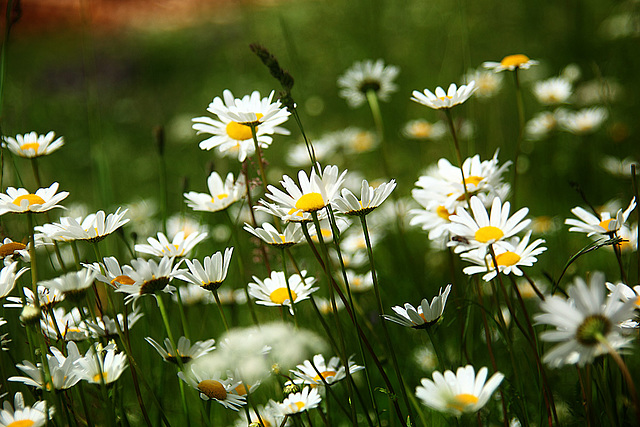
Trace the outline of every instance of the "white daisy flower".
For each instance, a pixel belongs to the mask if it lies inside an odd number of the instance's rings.
[[[49,188],[40,188],[33,194],[22,188],[17,189],[13,187],[8,187],[5,193],[0,193],[0,215],[7,213],[44,212],[56,208],[63,207],[57,204],[70,194],[64,191],[56,194],[59,184],[55,181]]]
[[[27,263],[31,262],[30,261],[29,248],[30,243],[26,245],[20,242],[14,241],[7,237],[2,242],[0,246],[0,259],[3,259],[6,266],[13,262],[14,258],[18,258]],[[36,239],[36,250],[44,243],[41,243],[40,239]]]
[[[223,95],[224,101],[219,97],[214,98],[207,110],[218,117],[218,120],[207,117],[200,117],[192,119],[194,128],[198,134],[203,133],[213,135],[200,143],[200,149],[207,150],[217,147],[220,152],[233,151],[237,150],[238,160],[242,162],[248,155],[252,155],[255,149],[250,125],[255,126],[256,136],[261,148],[267,148],[271,143],[273,134],[289,135],[289,131],[278,126],[286,121],[290,114],[287,109],[282,107],[280,101],[272,102],[274,94],[273,90],[267,98],[261,98],[260,93],[256,91],[237,100],[229,90],[224,90]]]
[[[576,278],[573,284],[567,289],[568,299],[555,295],[546,298],[540,305],[543,312],[533,316],[537,323],[556,327],[540,333],[540,338],[544,341],[558,343],[544,354],[543,361],[552,367],[559,367],[566,364],[577,364],[581,366],[591,362],[597,357],[608,352],[610,347],[616,350],[628,346],[634,337],[625,334],[620,324],[634,317],[635,300],[622,301],[622,289],[617,288],[606,298],[605,293],[605,281],[603,273],[593,273],[588,284],[580,278]],[[605,339],[608,345],[600,341]]]
[[[435,371],[432,376],[433,380],[423,378],[420,385],[416,389],[416,396],[427,406],[438,411],[458,416],[464,413],[473,413],[485,406],[491,396],[501,383],[505,375],[497,372],[486,382],[488,371],[486,367],[482,367],[476,375],[473,365],[458,368],[455,374],[448,370],[443,373]]]
[[[54,289],[49,290],[40,285],[37,288],[38,298],[37,296],[38,301],[37,301],[31,289],[23,286],[23,291],[26,301],[26,305],[36,306],[42,308],[49,309],[59,302],[64,300],[64,295],[60,292]],[[25,306],[21,297],[7,297],[7,299],[10,303],[4,305],[4,307],[11,308],[22,308]]]
[[[217,374],[212,374],[208,373],[196,366],[190,366],[190,372],[185,373],[181,371],[177,374],[181,379],[199,392],[201,400],[215,400],[226,408],[236,411],[247,403],[245,396],[241,396],[234,390],[243,382],[228,378],[224,380]]]
[[[24,359],[23,364],[17,364],[16,367],[25,373],[28,377],[18,376],[8,377],[8,381],[18,382],[41,389],[45,388],[50,391],[52,390],[62,390],[67,389],[75,385],[82,379],[76,366],[81,357],[76,345],[73,341],[67,344],[67,356],[65,357],[60,350],[53,346],[49,349],[51,353],[46,355],[48,365],[51,376],[51,383],[45,384],[42,375],[42,367],[40,362],[36,365]]]
[[[444,291],[440,288],[439,294],[432,299],[431,304],[425,297],[416,310],[410,303],[405,303],[404,307],[396,306],[391,308],[396,314],[395,316],[383,315],[384,319],[394,322],[403,326],[411,327],[415,329],[425,329],[437,323],[443,314],[447,299],[451,289],[452,284],[448,284]]]
[[[363,216],[368,214],[382,204],[389,196],[396,186],[396,182],[393,178],[391,181],[383,183],[375,188],[369,185],[368,180],[363,180],[361,186],[361,194],[360,201],[349,189],[343,188],[340,196],[335,197],[331,203],[336,209],[340,213],[351,216]]]
[[[499,271],[506,275],[513,274],[521,277],[523,273],[520,267],[531,267],[537,260],[536,256],[547,250],[547,248],[539,246],[545,242],[543,239],[537,239],[533,243],[529,244],[530,237],[532,232],[530,230],[521,241],[517,236],[513,242],[505,241],[503,245],[495,248],[495,253]],[[482,279],[487,282],[491,281],[497,275],[492,256],[483,252],[479,254],[475,251],[464,253],[460,257],[477,265],[475,265],[463,268],[464,273],[470,275],[481,273],[486,273]]]
[[[126,274],[131,271],[131,267],[125,265],[127,273],[124,272],[115,256],[103,258],[103,263],[98,263],[88,264],[82,263],[83,267],[90,269],[96,272],[96,280],[100,281],[116,289],[121,285],[133,285],[136,281]]]
[[[339,77],[337,83],[340,90],[339,95],[346,100],[350,107],[355,108],[360,106],[367,102],[367,92],[372,91],[381,100],[388,101],[392,93],[396,92],[397,88],[394,81],[399,72],[399,68],[395,66],[385,65],[381,58],[376,61],[368,60],[354,63],[343,75]]]
[[[192,283],[188,283],[185,285],[178,287],[178,292],[183,305],[188,306],[199,304],[210,304],[215,303],[215,299],[212,293],[201,286]],[[172,300],[177,303],[178,301],[178,293],[173,293]],[[222,298],[221,293],[223,289],[219,289],[219,298]]]
[[[592,133],[599,129],[602,124],[608,117],[608,111],[603,107],[590,107],[578,111],[572,112],[562,109],[557,111],[556,116],[560,127],[572,133],[580,135]]]
[[[517,69],[529,69],[532,65],[536,65],[539,63],[537,60],[533,60],[523,54],[515,54],[506,56],[499,62],[495,62],[489,61],[483,63],[482,66],[487,69],[492,70],[497,73],[506,70],[513,71]]]
[[[469,71],[464,77],[464,80],[468,82],[475,81],[477,89],[475,95],[481,98],[489,98],[495,96],[501,89],[503,82],[503,76],[487,70],[478,69]]]
[[[188,255],[194,248],[198,244],[208,237],[208,233],[202,233],[194,232],[185,237],[185,232],[179,231],[170,243],[164,233],[160,232],[157,233],[158,240],[150,237],[147,240],[149,244],[136,244],[134,247],[135,251],[159,257],[183,257]]]
[[[210,291],[214,291],[218,289],[226,278],[231,258],[234,249],[230,247],[225,249],[224,258],[221,252],[217,252],[211,256],[204,257],[202,265],[198,259],[191,261],[187,259],[185,261],[190,271],[184,270],[178,277],[179,279],[198,286]]]
[[[290,370],[291,374],[300,379],[303,384],[308,384],[312,387],[319,386],[323,386],[325,382],[329,385],[331,385],[345,378],[346,378],[346,369],[340,362],[340,358],[333,356],[327,363],[321,354],[317,354],[313,356],[313,363],[306,359],[302,364],[297,365],[296,370]],[[348,364],[349,368],[350,375],[365,368],[356,364],[349,358]]]
[[[528,121],[525,126],[525,134],[529,140],[540,140],[547,137],[551,132],[555,130],[558,126],[556,115],[551,112],[545,111],[537,114]]]
[[[620,293],[622,301],[635,301],[636,309],[640,309],[640,285],[636,285],[632,287],[622,283],[615,284],[608,282],[606,284],[607,288],[610,292],[609,297],[616,291]],[[638,318],[636,310],[636,315],[634,318],[626,320],[621,323],[621,328],[635,329],[640,328],[640,324],[637,320],[633,320]]]
[[[510,202],[502,203],[500,199],[496,197],[493,201],[490,216],[479,198],[472,196],[469,202],[474,216],[470,215],[464,207],[459,207],[454,215],[450,217],[451,224],[450,233],[458,238],[451,241],[446,245],[454,247],[454,251],[458,253],[476,248],[485,249],[492,244],[501,245],[504,240],[517,234],[529,225],[531,219],[524,219],[528,212],[528,208],[522,208],[510,216]]]
[[[426,88],[422,93],[416,90],[413,91],[411,100],[433,109],[448,109],[465,102],[477,89],[475,81],[471,81],[468,85],[463,85],[457,88],[456,84],[452,83],[446,92],[440,87],[436,87],[435,94]]]
[[[380,140],[374,132],[354,127],[350,127],[342,131],[336,132],[336,145],[344,150],[345,154],[355,155],[374,150],[379,145]]]
[[[600,163],[603,169],[613,176],[627,178],[631,177],[632,166],[635,165],[636,171],[640,171],[640,163],[631,157],[627,157],[623,159],[619,159],[611,156],[604,156]]]
[[[249,419],[245,412],[239,412],[240,418],[235,422],[234,427],[260,426],[269,427],[277,427],[281,425],[284,417],[277,408],[277,403],[271,400],[265,405],[257,405],[257,413],[252,409],[249,410]],[[290,425],[288,422],[284,425]]]
[[[320,138],[313,140],[313,149],[316,161],[321,162],[325,161],[331,155],[335,153],[337,142],[335,132],[324,135]],[[296,167],[306,167],[313,164],[312,163],[306,143],[304,142],[295,145],[287,150],[286,159],[286,164]]]
[[[37,401],[31,406],[25,406],[24,399],[21,392],[16,392],[14,396],[14,403],[13,407],[8,401],[4,402],[2,411],[0,409],[0,426],[5,427],[42,427],[47,423],[47,419],[51,418],[54,412],[54,408],[50,406],[47,412],[47,405],[45,401]]]
[[[373,288],[373,277],[371,271],[361,274],[356,273],[354,270],[348,269],[347,268],[346,273],[348,282],[350,288],[353,293],[362,293],[367,291]]]
[[[292,415],[304,412],[317,407],[320,403],[322,399],[316,388],[306,387],[300,392],[291,394],[278,406],[283,415]]]
[[[111,344],[103,348],[98,345],[91,346],[84,357],[80,358],[77,362],[79,374],[85,381],[95,384],[109,384],[118,380],[127,367],[127,355],[123,352],[118,353],[115,345]],[[95,348],[100,347],[97,352]]]
[[[215,340],[211,339],[203,341],[198,341],[191,345],[191,341],[182,335],[177,342],[177,349],[173,347],[169,338],[165,338],[164,343],[165,349],[163,347],[150,337],[145,337],[145,339],[160,355],[165,361],[178,364],[177,358],[180,358],[182,364],[185,364],[197,358],[209,353],[215,349]]]
[[[284,272],[273,271],[270,277],[262,280],[253,275],[253,280],[257,283],[249,283],[249,295],[256,300],[257,304],[268,306],[286,306],[290,307],[290,312],[293,314],[291,303],[291,298],[296,304],[303,300],[308,299],[311,294],[320,288],[311,287],[316,280],[315,278],[306,276],[306,271],[303,269],[302,273],[304,280],[296,273],[288,277],[289,290],[287,287],[287,283]],[[289,289],[290,289],[291,294],[290,298]]]
[[[26,158],[34,158],[50,154],[64,145],[63,137],[59,137],[54,140],[55,136],[55,132],[51,131],[44,135],[40,135],[35,132],[31,132],[23,135],[18,135],[14,138],[10,137],[3,137],[3,146],[9,149],[14,154]]]
[[[408,122],[403,126],[401,132],[403,136],[410,139],[423,140],[439,140],[447,133],[446,125],[441,121],[433,123],[423,119],[416,119]]]
[[[209,189],[209,193],[201,193],[193,192],[184,193],[185,201],[189,207],[196,211],[202,211],[215,212],[225,209],[233,203],[243,198],[246,194],[246,187],[244,175],[240,175],[236,181],[232,173],[228,174],[224,182],[218,173],[213,171],[206,181]]]
[[[124,330],[124,317],[122,313],[117,313],[116,318],[113,319],[106,315],[103,315],[102,318],[97,318],[94,320],[87,319],[85,322],[91,333],[92,337],[97,338],[103,337],[112,338],[118,335],[118,326],[121,331]],[[127,326],[130,330],[133,326],[144,314],[137,309],[127,315]]]
[[[125,217],[127,210],[121,211],[119,207],[116,212],[107,215],[101,210],[94,214],[87,215],[84,219],[82,218],[64,217],[60,218],[60,223],[53,223],[35,227],[35,230],[39,232],[42,236],[54,240],[68,241],[79,240],[84,240],[92,242],[99,242],[130,221]]]
[[[46,336],[55,340],[62,339],[65,341],[81,341],[89,339],[91,333],[83,319],[83,315],[77,307],[73,307],[68,313],[62,306],[42,313],[40,320],[41,329]]]
[[[291,222],[284,228],[283,232],[279,232],[274,226],[269,223],[263,223],[261,228],[254,228],[245,222],[244,229],[245,230],[263,241],[267,244],[279,248],[287,248],[303,241],[305,238],[300,224],[295,222]]]
[[[331,314],[329,313],[334,313],[333,305],[329,299],[321,297],[314,297],[314,301],[316,304],[321,314],[326,315]],[[336,310],[339,311],[344,310],[345,306],[341,299],[335,299]]]
[[[18,261],[14,261],[9,264],[4,266],[0,272],[0,299],[6,297],[13,289],[15,285],[17,279],[29,269],[28,267],[24,267],[16,272]]]
[[[68,273],[53,279],[40,282],[39,284],[44,287],[50,289],[54,289],[65,295],[65,298],[77,301],[83,298],[87,289],[92,285],[98,274],[92,269],[85,268],[78,271]]]
[[[625,224],[629,216],[636,206],[636,201],[634,197],[625,211],[618,210],[614,217],[608,212],[601,212],[599,217],[587,211],[581,207],[574,207],[571,211],[579,220],[571,218],[565,219],[565,224],[573,226],[568,230],[571,231],[587,233],[587,237],[595,234],[599,234],[603,235],[615,233]]]
[[[276,203],[272,205],[268,202],[260,201],[266,209],[260,209],[272,214],[279,213],[282,220],[287,221],[311,221],[311,212],[316,212],[329,205],[345,180],[346,170],[339,175],[338,166],[326,166],[319,176],[313,168],[309,176],[301,169],[298,173],[299,186],[293,179],[284,174],[281,184],[286,191],[280,190],[271,184],[267,188],[270,193],[265,194],[267,198]]]
[[[173,215],[167,219],[167,238],[173,239],[179,232],[183,232],[185,237],[187,237],[193,233],[208,233],[208,226],[201,224],[196,218],[180,213]]]
[[[553,105],[565,103],[572,94],[572,86],[570,82],[564,78],[560,77],[555,77],[542,81],[536,82],[533,88],[533,93],[539,102],[546,105]]]
[[[130,278],[122,280],[124,282],[133,280],[133,284],[119,282],[120,286],[116,290],[116,292],[126,293],[125,302],[131,302],[144,295],[153,295],[160,291],[167,293],[171,293],[176,289],[168,283],[174,278],[179,276],[184,271],[178,269],[180,263],[173,267],[174,258],[164,257],[158,262],[152,259],[148,260],[140,258],[131,261],[131,266],[123,266],[123,276]]]

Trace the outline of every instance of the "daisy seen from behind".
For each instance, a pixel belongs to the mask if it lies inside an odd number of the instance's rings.
[[[134,250],[138,252],[159,257],[167,256],[168,257],[183,257],[188,255],[195,247],[199,243],[208,237],[208,232],[192,232],[187,237],[183,231],[179,231],[175,236],[171,242],[170,242],[165,234],[161,232],[157,233],[157,239],[150,237],[147,239],[148,245],[144,244],[135,244]]]
[[[473,365],[468,365],[457,369],[456,373],[448,370],[443,373],[435,371],[432,376],[433,380],[425,378],[421,379],[421,385],[416,388],[416,395],[424,405],[441,412],[459,416],[465,413],[475,413],[484,406],[505,377],[498,371],[486,382],[488,371],[486,367],[482,367],[476,375]]]
[[[305,238],[300,224],[295,222],[291,222],[284,228],[283,232],[279,232],[271,223],[263,223],[261,228],[257,227],[255,228],[245,222],[244,230],[265,242],[267,244],[282,249],[287,248],[303,241]]]
[[[193,284],[210,291],[216,291],[221,285],[226,278],[231,258],[233,251],[233,247],[225,248],[224,257],[221,252],[217,252],[211,256],[205,257],[202,264],[196,259],[192,261],[187,259],[185,261],[189,270],[185,270],[177,277],[186,282]]]
[[[46,288],[57,291],[63,294],[65,298],[76,302],[83,298],[87,290],[93,283],[97,276],[97,272],[92,269],[84,268],[75,272],[70,272],[53,279],[40,282],[39,284]]]
[[[109,384],[118,380],[127,367],[127,355],[123,352],[117,352],[116,344],[110,344],[105,347],[97,344],[91,346],[83,358],[80,358],[77,363],[80,377],[87,382],[95,384]]]
[[[391,308],[397,315],[383,315],[383,318],[398,324],[416,329],[425,329],[435,324],[439,321],[443,314],[447,299],[451,289],[452,285],[448,284],[444,291],[440,288],[439,294],[432,299],[431,304],[425,297],[417,309],[407,302],[404,307],[396,306]]]
[[[70,194],[64,191],[57,194],[59,185],[56,181],[47,188],[39,188],[35,193],[31,193],[27,190],[23,188],[8,187],[5,193],[0,193],[0,215],[8,213],[44,212],[56,208],[64,207],[58,204]]]
[[[210,174],[207,180],[209,193],[188,192],[183,194],[186,204],[195,211],[201,211],[216,212],[225,209],[232,204],[245,196],[246,192],[246,188],[244,175],[240,175],[236,181],[232,173],[228,173],[224,182],[219,174],[215,171]]]
[[[350,107],[356,108],[364,104],[367,100],[367,94],[370,92],[374,94],[381,100],[388,101],[391,94],[397,90],[397,86],[393,83],[399,72],[399,68],[391,65],[385,65],[383,59],[379,59],[375,61],[367,60],[354,63],[345,73],[338,78],[337,83],[340,90],[339,95],[346,100]]]
[[[140,258],[131,260],[131,266],[124,266],[123,271],[125,278],[117,282],[121,284],[115,291],[127,294],[125,298],[126,303],[137,300],[140,297],[146,295],[154,295],[158,292],[172,293],[176,288],[168,284],[171,280],[181,274],[184,271],[179,269],[179,263],[173,267],[174,258],[164,257],[158,262],[152,259],[148,260]]]
[[[437,87],[434,94],[429,89],[425,89],[421,92],[416,90],[412,92],[411,100],[418,103],[433,109],[449,109],[455,106],[463,103],[469,99],[476,90],[475,81],[471,81],[468,85],[462,85],[458,88],[455,83],[451,83],[446,93],[442,87]]]
[[[361,196],[360,201],[349,189],[343,188],[340,196],[335,197],[332,203],[338,212],[350,216],[363,216],[368,214],[382,204],[389,196],[396,186],[396,181],[393,179],[387,183],[387,182],[381,184],[375,188],[369,185],[368,181],[364,179],[361,185]]]
[[[121,211],[119,207],[116,212],[107,215],[101,210],[94,214],[87,215],[85,218],[62,217],[59,223],[44,224],[43,226],[36,226],[35,230],[39,232],[41,236],[54,240],[65,241],[83,240],[91,242],[97,242],[102,240],[124,225],[128,223],[129,219],[125,217],[127,209]]]
[[[51,154],[52,153],[64,145],[64,140],[62,136],[55,139],[55,133],[51,131],[44,135],[40,135],[35,132],[31,132],[23,135],[18,134],[15,138],[11,137],[3,137],[3,146],[9,149],[14,154],[26,158],[34,158]]]
[[[191,345],[191,341],[182,335],[177,342],[176,349],[172,344],[169,338],[164,339],[164,348],[150,337],[145,337],[145,339],[160,355],[165,361],[179,365],[178,357],[183,365],[192,360],[209,353],[215,349],[215,339],[210,339],[203,341],[198,341]]]

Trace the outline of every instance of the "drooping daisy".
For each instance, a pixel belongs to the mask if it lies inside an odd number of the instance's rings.
[[[31,132],[23,135],[16,135],[16,137],[3,137],[3,146],[9,149],[14,154],[26,158],[33,158],[48,155],[55,151],[65,144],[62,136],[55,139],[55,132],[51,131],[44,135],[40,135],[35,132]]]
[[[209,150],[216,147],[222,152],[237,149],[238,161],[243,161],[255,151],[251,127],[255,129],[257,139],[262,149],[268,147],[272,141],[271,135],[276,134],[288,135],[289,131],[278,126],[287,120],[290,114],[288,110],[281,105],[280,101],[272,102],[274,95],[273,90],[268,97],[262,98],[259,92],[255,91],[250,95],[245,96],[241,99],[235,99],[230,90],[224,90],[223,95],[224,101],[219,97],[214,98],[213,102],[209,104],[208,111],[217,116],[218,120],[207,117],[199,117],[192,119],[194,128],[199,134],[203,133],[213,135],[200,143],[200,149]]]
[[[211,339],[203,341],[198,341],[191,345],[191,342],[187,337],[181,336],[175,349],[168,337],[164,341],[164,348],[150,337],[145,337],[145,339],[160,355],[165,361],[178,364],[178,357],[183,365],[197,358],[209,353],[215,349],[215,340]]]
[[[482,367],[476,375],[473,365],[458,368],[455,374],[448,370],[443,373],[435,371],[432,376],[433,380],[422,378],[421,385],[416,388],[416,395],[424,405],[441,412],[459,416],[465,413],[473,413],[485,406],[491,396],[503,380],[504,375],[499,372],[494,373],[490,379],[486,381],[488,371],[486,367]]]
[[[482,64],[484,68],[492,70],[497,73],[505,70],[514,71],[520,69],[529,69],[532,65],[536,65],[540,62],[531,59],[527,56],[523,54],[516,54],[505,56],[500,62],[496,62],[488,61]]]
[[[13,187],[8,187],[5,193],[0,193],[0,215],[7,213],[44,212],[56,208],[63,207],[57,204],[70,194],[64,191],[56,194],[59,184],[55,182],[47,188],[40,188],[33,194],[22,188],[17,189]]]
[[[84,357],[80,358],[77,362],[79,374],[85,381],[95,384],[109,384],[118,380],[127,367],[127,355],[123,352],[117,352],[116,344],[110,344],[103,348],[101,345],[97,344],[90,347]]]
[[[393,180],[381,184],[375,188],[369,185],[368,180],[363,180],[361,186],[361,194],[360,201],[349,189],[342,188],[341,195],[334,198],[332,205],[336,208],[337,212],[351,216],[362,216],[366,215],[375,209],[387,199],[396,186],[396,182],[394,178]]]
[[[489,98],[495,96],[500,90],[503,83],[503,76],[486,70],[478,69],[469,71],[464,77],[464,81],[470,82],[475,80],[477,89],[475,95],[481,98]]]
[[[6,297],[13,289],[15,285],[17,279],[29,269],[28,267],[24,267],[16,272],[18,261],[13,262],[4,266],[0,272],[0,299]]]
[[[298,174],[299,185],[295,183],[293,179],[284,174],[281,184],[285,191],[279,189],[272,185],[267,186],[268,192],[265,196],[274,202],[275,211],[269,211],[269,213],[280,212],[281,219],[285,221],[311,221],[311,212],[317,212],[327,206],[333,199],[345,179],[346,170],[339,175],[338,166],[326,166],[319,176],[313,168],[309,176],[301,169]],[[271,204],[260,201],[265,206]]]
[[[21,392],[16,392],[14,396],[14,403],[13,407],[8,401],[4,402],[2,411],[0,409],[0,427],[41,427],[45,425],[48,419],[50,419],[54,412],[54,408],[50,406],[47,412],[47,404],[43,401],[37,401],[31,406],[25,406],[24,398]]]
[[[555,77],[547,80],[536,82],[533,88],[533,93],[539,102],[546,105],[553,105],[565,103],[572,94],[572,86],[569,81],[561,77]]]
[[[479,198],[473,196],[470,200],[471,209],[473,213],[473,218],[464,207],[459,207],[454,215],[449,218],[452,223],[450,227],[450,233],[460,238],[449,242],[448,246],[454,247],[454,251],[458,253],[475,248],[486,248],[491,244],[499,244],[506,239],[515,235],[528,226],[531,220],[525,218],[528,212],[528,208],[522,208],[510,216],[510,202],[502,203],[500,199],[496,197],[493,201],[490,216]]]
[[[184,271],[179,269],[179,263],[173,267],[174,258],[162,257],[158,263],[154,260],[147,260],[140,258],[131,261],[131,267],[127,266],[123,266],[123,271],[128,278],[133,280],[133,284],[120,282],[120,286],[116,290],[116,292],[126,293],[125,301],[128,302],[134,301],[138,298],[145,295],[154,295],[160,291],[167,293],[171,293],[176,289],[168,283],[174,278],[179,276]]]
[[[253,276],[254,283],[249,283],[249,293],[251,297],[255,299],[257,304],[268,306],[288,306],[293,314],[291,299],[297,304],[301,301],[309,298],[310,294],[320,289],[312,286],[316,278],[306,276],[306,271],[303,269],[302,273],[304,280],[296,273],[288,277],[289,289],[287,287],[287,283],[284,272],[273,271],[270,277],[261,280],[255,276]],[[289,293],[290,288],[291,298]]]
[[[602,124],[608,118],[608,111],[603,107],[590,107],[578,111],[572,112],[562,109],[557,111],[556,116],[560,127],[563,129],[575,134],[582,135],[592,133],[599,129]]]
[[[616,233],[627,220],[629,216],[636,206],[636,201],[634,197],[625,211],[618,210],[614,217],[608,212],[602,212],[599,219],[596,215],[587,211],[581,207],[574,207],[571,211],[579,220],[571,218],[565,219],[565,224],[573,226],[568,230],[571,231],[587,233],[587,237],[595,234],[599,234],[603,235]]]
[[[313,387],[318,386],[322,386],[326,383],[331,385],[345,378],[346,378],[346,369],[340,362],[340,358],[333,356],[327,363],[321,354],[316,354],[313,358],[313,362],[306,360],[301,364],[297,365],[296,370],[290,370],[292,375],[302,380],[302,384],[308,384]],[[348,363],[350,375],[365,368],[356,364],[350,358]]]
[[[208,373],[198,367],[192,365],[187,373],[181,371],[177,374],[181,379],[199,392],[201,400],[215,400],[226,408],[236,411],[242,406],[246,404],[246,400],[245,396],[241,396],[234,390],[243,382],[232,379],[223,379],[217,374]]]
[[[125,217],[127,210],[121,211],[119,207],[116,212],[107,215],[101,210],[94,214],[87,215],[85,218],[62,217],[59,223],[46,224],[42,226],[35,227],[35,230],[39,232],[45,237],[55,240],[69,241],[78,240],[84,240],[92,242],[99,242],[130,221]]]
[[[133,248],[138,252],[159,257],[167,256],[170,257],[183,257],[188,255],[196,245],[208,237],[208,233],[199,233],[195,232],[185,237],[184,232],[179,231],[170,243],[164,233],[160,232],[157,233],[158,240],[150,237],[147,240],[149,244],[136,244]]]
[[[67,356],[64,356],[61,351],[54,347],[50,347],[51,354],[46,355],[48,365],[51,376],[51,382],[46,384],[42,376],[42,367],[40,362],[36,365],[24,359],[23,364],[17,364],[16,367],[25,373],[28,377],[18,376],[8,377],[8,381],[18,382],[41,389],[54,390],[63,390],[71,387],[78,383],[81,379],[76,365],[81,358],[80,354],[74,341],[67,343]]]
[[[448,109],[465,102],[477,89],[475,81],[471,81],[469,84],[460,86],[459,88],[453,83],[451,84],[446,92],[440,87],[436,87],[435,94],[426,88],[422,93],[416,90],[413,91],[411,100],[433,109]]]
[[[320,403],[322,399],[316,388],[306,387],[300,392],[291,394],[278,406],[283,415],[293,415],[304,412],[317,407]]]
[[[213,171],[206,181],[209,189],[209,193],[188,192],[183,194],[189,207],[196,211],[201,211],[216,212],[225,209],[233,203],[243,198],[246,193],[246,188],[244,175],[240,175],[236,181],[232,173],[228,174],[224,182],[218,173]]]
[[[277,230],[274,226],[269,223],[263,223],[261,228],[258,227],[254,228],[245,222],[244,230],[259,238],[267,244],[279,248],[286,248],[301,242],[305,239],[300,223],[292,222],[287,225],[282,233]]]
[[[403,136],[410,139],[423,140],[440,140],[447,132],[445,124],[440,121],[433,123],[423,119],[417,119],[407,122],[402,128],[401,132]]]
[[[544,252],[548,248],[539,246],[545,242],[543,239],[537,239],[533,243],[529,244],[530,237],[532,232],[529,231],[522,240],[515,238],[515,241],[506,241],[503,246],[494,248],[499,271],[506,275],[513,274],[517,276],[522,276],[523,274],[519,267],[531,267],[537,260],[536,256]],[[460,257],[477,265],[465,267],[462,272],[469,275],[484,273],[483,280],[487,282],[491,281],[496,275],[496,271],[493,260],[490,254],[483,253],[479,254],[475,251],[464,253]]]
[[[384,65],[382,58],[376,61],[368,60],[354,63],[343,75],[339,77],[337,83],[340,89],[339,96],[345,98],[350,107],[355,108],[360,106],[367,102],[367,93],[371,91],[381,100],[388,101],[391,94],[397,90],[394,80],[397,76],[399,72],[399,68],[391,65]]]
[[[53,279],[40,282],[43,287],[50,289],[54,289],[65,295],[65,299],[70,299],[77,301],[84,297],[86,291],[93,283],[96,278],[97,274],[94,270],[85,268],[75,272],[70,272]]]
[[[430,304],[427,298],[423,299],[420,305],[417,309],[407,302],[403,307],[397,306],[391,307],[396,314],[395,316],[386,315],[382,316],[387,320],[394,322],[403,326],[411,327],[417,329],[425,329],[438,322],[443,314],[447,299],[451,289],[452,284],[448,284],[444,291],[440,288],[439,294],[433,298]]]
[[[202,265],[198,259],[191,261],[187,259],[185,261],[190,271],[184,271],[177,277],[181,279],[210,291],[214,291],[218,289],[227,276],[228,269],[233,251],[232,247],[225,249],[224,258],[221,252],[217,252],[211,256],[205,257]]]
[[[623,302],[623,290],[617,287],[609,296],[605,296],[605,279],[602,273],[597,272],[592,274],[588,284],[579,276],[567,290],[568,299],[556,295],[548,297],[539,304],[543,312],[534,316],[535,322],[555,327],[540,333],[540,339],[558,344],[544,354],[543,362],[553,367],[559,367],[566,364],[577,364],[581,366],[591,362],[597,357],[610,351],[609,349],[617,350],[627,346],[634,338],[626,334],[620,324],[634,317],[635,300],[631,299]]]

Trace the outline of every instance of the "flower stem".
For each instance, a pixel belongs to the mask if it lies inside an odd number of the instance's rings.
[[[224,325],[227,332],[229,331],[229,328],[224,311],[216,288],[215,290],[213,290],[214,297],[216,301],[217,306],[218,306],[221,317],[222,320]]]
[[[465,197],[469,210],[470,215],[473,217],[473,212],[470,207],[470,196],[468,193],[464,174],[462,157],[454,124],[451,112],[449,108],[444,109],[447,120],[454,144],[455,152],[457,160],[458,166],[459,166],[462,178],[463,189]]]
[[[515,207],[516,204],[517,187],[518,167],[518,162],[521,151],[521,144],[524,136],[525,122],[524,104],[523,103],[522,92],[519,79],[518,68],[516,68],[513,73],[514,77],[518,115],[519,130],[516,145],[516,151],[514,157],[514,174],[512,194],[512,200]]]

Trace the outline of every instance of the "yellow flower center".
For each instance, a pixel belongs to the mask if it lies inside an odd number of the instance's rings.
[[[111,284],[115,286],[116,284],[127,285],[132,285],[136,282],[133,279],[126,275],[120,275],[111,280]]]
[[[279,288],[270,293],[270,297],[271,301],[276,304],[282,305],[285,301],[290,299],[289,294],[289,290],[285,287]],[[291,289],[291,295],[294,301],[297,299],[297,294]]]
[[[475,240],[481,243],[487,243],[492,242],[498,240],[504,236],[503,231],[499,228],[492,226],[487,226],[479,228],[476,232],[474,236]]]
[[[611,219],[607,219],[600,222],[599,225],[603,228],[608,231],[609,229],[608,227],[611,221],[613,221],[613,218],[609,218]]]
[[[217,202],[216,201],[216,197],[218,200],[222,200],[229,197],[230,196],[226,193],[222,193],[218,195],[213,197],[211,201],[213,203]]]
[[[102,374],[99,373],[93,376],[93,380],[96,384],[97,383],[101,382],[101,377],[104,381],[106,385],[107,381],[108,372],[107,374],[107,372],[102,372]]]
[[[503,253],[496,256],[496,259],[498,266],[510,266],[514,265],[518,262],[520,261],[521,257],[517,254],[513,252],[508,251]]]
[[[462,412],[464,411],[466,407],[472,405],[476,404],[479,400],[477,396],[471,394],[463,393],[457,395],[453,397],[452,401],[447,404],[448,407],[456,409]]]
[[[213,380],[204,380],[197,385],[197,389],[211,399],[221,400],[225,400],[227,396],[227,392],[225,388],[219,381]]]
[[[247,125],[232,121],[227,124],[226,128],[226,132],[228,136],[232,139],[240,141],[247,140],[252,138],[252,134],[251,127]],[[258,122],[263,116],[263,114],[256,114]],[[255,127],[257,133],[258,126]]]
[[[18,242],[9,242],[11,243],[4,244],[0,246],[0,257],[5,257],[11,255],[17,251],[20,250],[24,250],[27,246],[23,244]]]
[[[478,176],[468,176],[470,177],[465,177],[465,182],[467,185],[472,184],[476,186],[484,179],[484,177]]]
[[[301,401],[297,401],[299,402],[295,402],[295,404],[297,408],[298,411],[302,410],[305,406],[305,403]]]
[[[443,219],[449,221],[450,214],[448,210],[443,206],[438,206],[436,210],[437,215]]]
[[[449,96],[447,95],[445,96],[437,98],[441,100],[441,101],[445,101],[447,99],[452,99],[452,96]]]
[[[427,138],[431,135],[432,131],[432,127],[430,123],[419,122],[421,123],[417,123],[412,126],[412,132],[415,137],[423,138]]]
[[[317,375],[314,377],[313,378],[314,381],[321,381],[321,377],[325,379],[326,380],[327,378],[336,376],[337,373],[334,371],[325,371],[321,372],[321,376],[319,375]]]
[[[41,197],[34,194],[29,194],[25,195],[22,195],[16,198],[13,202],[14,205],[20,206],[22,201],[25,200],[29,201],[28,206],[34,205],[32,204],[37,204],[41,205],[45,203],[44,199],[41,198]]]
[[[37,151],[39,147],[39,144],[36,142],[32,142],[34,143],[26,143],[20,146],[20,149],[24,151],[29,150],[27,149],[32,149],[35,151]]]
[[[17,420],[12,422],[7,425],[7,427],[30,427],[34,425],[36,423],[32,420],[28,419],[24,419],[20,420]]]
[[[356,151],[360,152],[368,150],[372,147],[373,143],[373,136],[368,132],[359,132],[356,136],[353,142],[353,147]]]
[[[509,55],[505,57],[502,59],[501,64],[504,67],[518,67],[528,62],[529,58],[525,55],[521,54],[516,54],[514,55]]]
[[[305,194],[298,199],[295,204],[295,208],[307,212],[314,212],[321,209],[326,206],[323,198],[321,194],[316,192],[310,192],[312,193]]]
[[[236,393],[241,396],[247,395],[250,390],[250,386],[246,386],[243,384],[239,384],[235,389]]]

